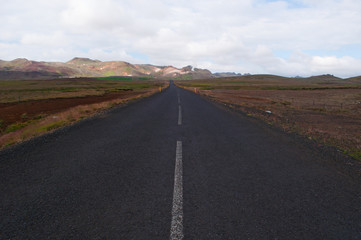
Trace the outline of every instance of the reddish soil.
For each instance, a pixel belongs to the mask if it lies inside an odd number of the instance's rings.
[[[299,90],[295,91],[289,90],[232,90],[216,89],[214,90],[200,90],[199,93],[221,102],[229,104],[233,108],[238,109],[248,114],[259,118],[270,124],[278,126],[287,131],[297,132],[327,144],[333,145],[353,152],[361,153],[361,137],[360,133],[361,119],[361,89],[339,89],[317,90]],[[265,111],[272,111],[271,115]]]
[[[3,128],[15,122],[20,122],[26,120],[21,116],[26,113],[26,118],[31,119],[41,114],[51,114],[59,112],[77,106],[81,105],[85,105],[103,102],[112,100],[120,98],[127,98],[138,95],[145,91],[116,91],[118,92],[113,92],[100,96],[93,96],[81,97],[69,98],[53,99],[37,100],[15,103],[0,103],[0,119],[3,120]]]

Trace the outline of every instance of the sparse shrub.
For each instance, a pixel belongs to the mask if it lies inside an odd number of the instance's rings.
[[[9,133],[14,132],[18,130],[27,126],[27,123],[15,123],[10,125],[6,128],[5,133]]]
[[[109,102],[108,105],[108,107],[112,108],[116,106],[117,104],[114,102]]]
[[[312,108],[309,110],[320,112],[324,112],[327,110],[323,108]]]
[[[40,114],[36,116],[35,115],[34,120],[39,120],[45,117],[45,115],[41,114]]]
[[[214,90],[216,88],[212,87],[203,87],[202,90]]]
[[[76,121],[75,117],[71,114],[70,114],[66,117],[67,121],[72,122]]]
[[[361,160],[361,152],[359,151],[355,151],[353,152],[349,152],[349,155],[356,159]]]
[[[280,102],[280,103],[285,106],[290,105],[291,105],[291,102],[285,101],[284,101]]]
[[[28,117],[27,113],[23,113],[21,116],[22,120],[27,120],[28,118]]]
[[[59,121],[47,124],[47,125],[42,126],[37,129],[38,132],[50,131],[64,126],[66,125],[66,121],[62,120],[60,121]]]

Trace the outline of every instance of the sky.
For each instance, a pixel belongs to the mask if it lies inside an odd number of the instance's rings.
[[[180,0],[15,0],[0,0],[0,59],[7,60],[22,58],[39,61],[68,61],[75,57],[85,57],[104,61],[119,60],[128,62],[181,67],[189,65],[199,68],[205,68],[215,72],[232,72],[258,74],[275,74],[285,76],[309,76],[323,74],[331,74],[341,77],[361,76],[361,0],[194,0],[190,1]]]

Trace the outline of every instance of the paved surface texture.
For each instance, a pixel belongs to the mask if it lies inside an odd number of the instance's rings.
[[[194,94],[172,86],[164,92],[75,125],[47,136],[39,138],[0,153],[0,239],[175,239],[179,238],[190,239],[361,239],[361,183],[358,177],[346,173],[334,165],[334,160],[287,135],[255,123],[239,114],[230,112]],[[178,232],[171,234],[172,221],[178,218],[176,227]],[[182,170],[177,173],[176,162],[182,160]],[[181,187],[174,187],[175,179],[181,182]],[[173,192],[177,192],[177,199],[173,199]]]

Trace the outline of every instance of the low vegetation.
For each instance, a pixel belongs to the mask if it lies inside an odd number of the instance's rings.
[[[13,81],[0,81],[0,149],[7,146],[38,136],[73,123],[118,105],[127,103],[128,101],[149,96],[167,87],[169,83],[165,81],[130,81],[87,79],[69,79],[65,80]],[[21,96],[21,100],[17,101],[18,96]]]
[[[146,81],[151,80],[151,78],[141,77],[131,77],[115,76],[112,76],[108,77],[100,77],[96,79],[104,80],[119,81]]]
[[[118,77],[111,77],[109,78],[100,79],[84,78],[72,79],[50,80],[32,80],[16,81],[12,80],[6,81],[0,81],[0,103],[5,103],[26,101],[33,100],[59,98],[79,97],[101,95],[110,92],[125,90],[136,90],[149,88],[155,85],[157,81],[146,81],[146,79],[134,79]]]
[[[321,144],[337,147],[346,153],[356,158],[361,160],[361,135],[360,131],[361,121],[361,79],[339,79],[328,75],[324,76],[301,79],[280,77],[268,75],[253,75],[249,76],[191,81],[178,81],[175,83],[179,86],[225,104],[231,107],[244,112],[249,116],[255,117],[261,119],[267,123],[289,132],[295,132],[316,141]]]

